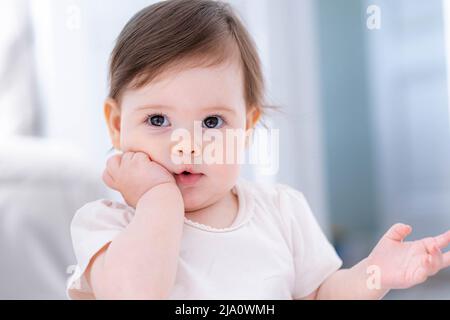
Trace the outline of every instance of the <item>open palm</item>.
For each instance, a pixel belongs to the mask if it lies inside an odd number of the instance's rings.
[[[381,287],[388,289],[405,289],[414,286],[423,282],[429,277],[450,266],[450,252],[443,253],[442,250],[448,246],[450,242],[450,231],[435,237],[431,237],[413,241],[403,241],[411,233],[412,229],[410,226],[402,224],[396,224],[386,233],[378,243],[369,256],[368,260],[371,266],[376,266],[380,272],[381,278]]]

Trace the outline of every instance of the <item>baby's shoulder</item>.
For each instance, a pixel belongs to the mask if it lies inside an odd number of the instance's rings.
[[[293,220],[301,219],[301,217],[310,214],[310,210],[307,202],[302,192],[286,184],[280,183],[260,182],[244,181],[242,187],[246,190],[251,203],[251,206],[256,214],[269,218],[269,220],[278,222],[280,226],[287,226],[291,224]]]
[[[242,180],[242,186],[252,197],[256,201],[263,203],[267,205],[272,205],[281,208],[286,204],[292,202],[302,202],[306,200],[302,192],[288,185],[283,183],[263,182],[255,182],[247,180]]]

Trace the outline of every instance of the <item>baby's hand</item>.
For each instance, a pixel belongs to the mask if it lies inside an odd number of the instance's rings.
[[[402,224],[396,224],[383,236],[368,258],[369,265],[377,267],[380,272],[381,278],[381,287],[385,289],[405,289],[414,286],[423,282],[429,277],[450,266],[450,252],[442,253],[442,249],[446,248],[450,243],[450,231],[438,236],[423,239],[415,241],[403,241],[412,231],[412,227]]]
[[[135,208],[140,198],[148,191],[158,185],[166,183],[175,183],[174,177],[165,168],[151,160],[147,154],[140,152],[128,152],[123,154],[114,156],[109,159],[103,174],[103,179],[107,186],[121,193],[127,204]]]

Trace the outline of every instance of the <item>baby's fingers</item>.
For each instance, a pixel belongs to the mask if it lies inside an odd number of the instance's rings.
[[[113,179],[108,170],[109,169],[105,169],[102,177],[105,184],[109,187],[115,190],[116,190],[114,179]]]
[[[450,243],[450,230],[434,238],[439,248],[442,249],[446,248]],[[450,252],[448,252],[444,254],[443,253],[442,258],[443,268],[447,268],[450,267]]]
[[[135,153],[133,152],[127,152],[122,155],[122,160],[124,163],[128,163],[131,162],[132,159]]]
[[[150,157],[145,153],[141,152],[138,152],[133,155],[133,160],[135,160],[143,163],[147,163],[151,161]]]
[[[443,256],[435,239],[433,238],[428,238],[423,240],[426,248],[427,253],[428,253],[426,258],[425,265],[428,271],[428,275],[433,275],[440,271],[442,269],[443,265]]]
[[[450,267],[450,252],[445,252],[447,253],[443,254],[443,268],[447,268]]]
[[[386,233],[385,236],[386,237],[391,240],[396,241],[402,241],[410,234],[412,230],[411,226],[400,223],[393,225]]]
[[[450,243],[450,231],[447,231],[447,232],[435,237],[436,238],[434,238],[439,248],[442,249],[446,248]]]
[[[122,155],[118,154],[113,156],[107,160],[106,166],[109,171],[110,172],[115,173],[113,172],[117,172],[121,164],[122,159]]]

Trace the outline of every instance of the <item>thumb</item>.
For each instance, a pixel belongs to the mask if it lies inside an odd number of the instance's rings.
[[[403,241],[412,231],[412,230],[411,226],[400,223],[394,225],[388,230],[384,236],[385,237],[391,240],[396,241]]]

